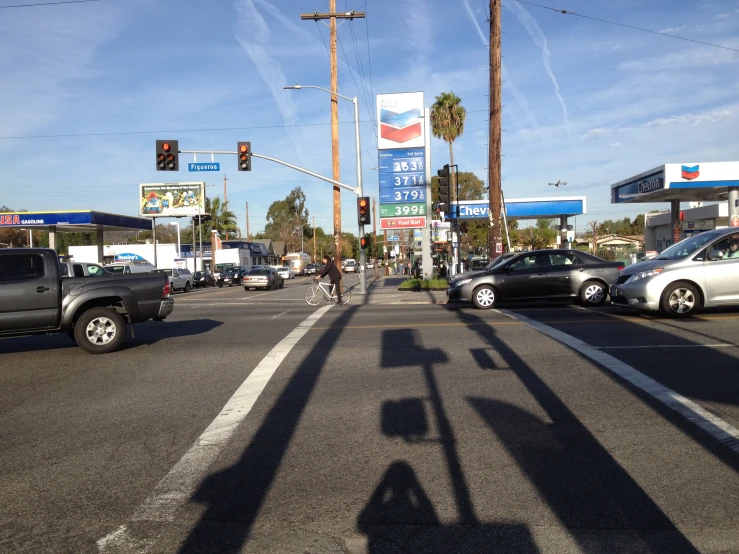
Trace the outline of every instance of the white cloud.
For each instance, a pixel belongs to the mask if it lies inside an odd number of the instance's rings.
[[[616,142],[609,144],[610,147],[617,148],[622,148],[623,146],[624,145],[620,142]]]
[[[729,119],[732,115],[732,110],[722,110],[704,114],[695,115],[691,114],[675,115],[665,118],[658,118],[642,124],[641,127],[653,129],[659,129],[672,126],[685,126],[694,127],[700,125],[711,124],[721,122]]]
[[[673,34],[673,33],[681,31],[687,28],[687,26],[685,25],[682,25],[674,27],[669,27],[658,31],[659,33],[668,34]]]
[[[596,129],[591,129],[586,132],[578,137],[581,141],[585,141],[594,140],[610,135],[611,131],[608,129],[598,128],[594,128]]]

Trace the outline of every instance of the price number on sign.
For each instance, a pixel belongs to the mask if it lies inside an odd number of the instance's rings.
[[[424,162],[421,160],[415,160],[397,160],[393,162],[393,172],[397,173],[400,172],[409,172],[424,171]]]
[[[425,190],[421,189],[410,189],[408,190],[398,190],[394,191],[394,201],[425,201]]]
[[[394,206],[395,210],[394,216],[425,215],[426,213],[425,209],[425,205],[402,205]]]
[[[420,186],[425,185],[425,180],[423,175],[404,175],[399,176],[394,176],[394,186]]]

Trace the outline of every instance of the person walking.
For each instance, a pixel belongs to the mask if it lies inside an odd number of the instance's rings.
[[[332,260],[329,259],[328,256],[324,256],[323,261],[324,267],[316,276],[313,280],[318,281],[322,278],[328,275],[332,286],[332,294],[335,294],[337,298],[337,304],[342,305],[341,290],[341,272]]]

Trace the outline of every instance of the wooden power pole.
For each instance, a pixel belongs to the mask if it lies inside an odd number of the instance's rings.
[[[301,20],[313,20],[317,22],[321,20],[329,20],[330,38],[330,61],[331,119],[332,169],[332,178],[336,181],[340,181],[339,135],[338,120],[338,78],[337,53],[337,19],[345,19],[364,18],[366,13],[350,11],[336,14],[336,0],[329,0],[329,13],[322,13],[314,12],[310,14],[301,14]],[[341,261],[342,252],[341,245],[341,206],[340,187],[334,184],[333,189],[334,250],[334,257],[337,262]]]
[[[490,43],[489,124],[489,151],[488,174],[489,196],[489,217],[488,256],[491,261],[499,255],[502,251],[501,214],[502,209],[501,202],[502,195],[501,180],[501,39],[501,0],[490,0],[490,12],[489,16],[490,26]]]

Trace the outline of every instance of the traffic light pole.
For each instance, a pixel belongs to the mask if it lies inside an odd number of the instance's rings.
[[[358,98],[353,96],[355,127],[356,157],[357,177],[357,186],[356,190],[358,197],[363,197],[363,185],[361,159],[360,134],[358,106]],[[360,294],[366,294],[366,249],[360,247]],[[364,237],[365,231],[364,223],[359,222],[359,233],[360,241]]]

